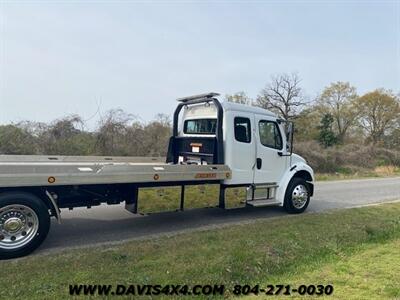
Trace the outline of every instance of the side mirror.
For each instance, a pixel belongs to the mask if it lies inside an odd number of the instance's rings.
[[[293,149],[293,143],[294,127],[294,123],[290,121],[287,121],[286,126],[286,141],[287,139],[286,147],[286,151],[290,153],[290,155],[292,155]]]

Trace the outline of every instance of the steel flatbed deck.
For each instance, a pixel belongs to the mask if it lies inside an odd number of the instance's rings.
[[[20,187],[78,185],[115,184],[122,184],[126,183],[135,184],[143,184],[147,183],[154,186],[165,183],[200,182],[205,181],[220,181],[231,177],[231,171],[229,167],[225,165],[212,164],[208,165],[191,165],[171,164],[163,163],[161,158],[135,157],[99,157],[55,156],[16,156],[0,155],[0,187]]]

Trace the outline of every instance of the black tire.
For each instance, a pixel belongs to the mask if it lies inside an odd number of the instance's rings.
[[[0,259],[9,259],[24,256],[29,254],[39,247],[46,237],[49,231],[50,225],[50,217],[48,209],[42,200],[35,195],[23,192],[8,192],[0,194],[0,216],[2,216],[2,209],[12,206],[25,207],[25,211],[29,210],[28,216],[36,215],[35,230],[32,230],[32,234],[31,237],[26,239],[26,244],[10,249],[10,247],[0,243]],[[0,234],[4,237],[4,233],[2,230],[6,228],[1,223],[0,228]],[[29,213],[31,210],[35,213]],[[22,212],[24,208],[20,208]],[[4,214],[7,210],[3,210]],[[25,232],[21,234],[26,234]]]
[[[295,177],[290,181],[286,190],[284,202],[284,207],[287,212],[291,214],[298,214],[304,212],[308,206],[310,201],[310,191],[309,184],[303,178]],[[296,202],[292,195],[298,193],[299,187],[301,186],[305,187],[306,193],[307,193],[305,203],[301,204]],[[300,192],[302,192],[301,190],[300,188]]]

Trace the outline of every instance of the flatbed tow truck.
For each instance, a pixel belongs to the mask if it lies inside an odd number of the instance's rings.
[[[104,203],[112,205],[124,202],[127,210],[133,213],[138,213],[138,193],[141,187],[181,186],[181,209],[184,209],[185,186],[194,185],[215,184],[219,185],[219,208],[225,208],[225,189],[233,187],[246,187],[246,204],[253,206],[264,206],[275,205],[282,206],[290,213],[301,213],[306,209],[313,193],[313,171],[303,158],[292,153],[293,141],[293,124],[280,118],[270,111],[255,107],[227,102],[219,102],[216,92],[177,99],[179,103],[175,111],[173,121],[173,133],[170,139],[166,159],[143,157],[27,156],[13,155],[0,155],[0,259],[16,258],[33,252],[46,239],[50,226],[50,218],[55,217],[61,223],[61,208],[90,207]]]

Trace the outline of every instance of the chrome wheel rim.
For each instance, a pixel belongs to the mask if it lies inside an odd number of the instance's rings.
[[[38,231],[39,225],[39,220],[37,215],[34,210],[27,206],[23,205],[16,204],[14,205],[10,205],[0,208],[0,248],[11,250],[20,248],[32,241],[36,235]]]
[[[300,209],[304,207],[307,202],[308,198],[308,191],[306,187],[304,185],[300,184],[301,185],[297,185],[293,190],[292,195],[292,202],[294,207],[298,209]]]

